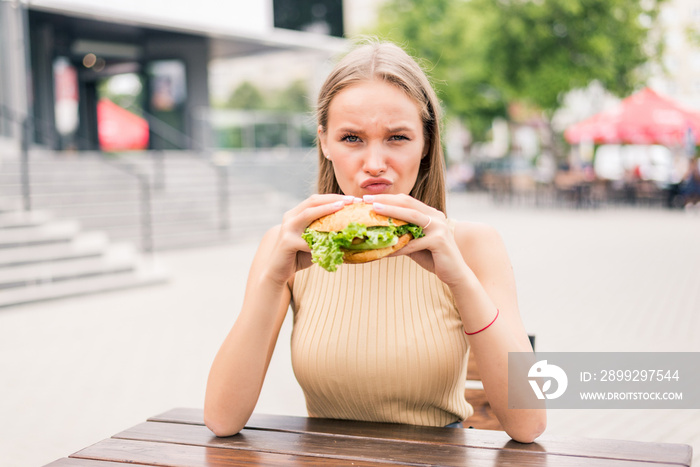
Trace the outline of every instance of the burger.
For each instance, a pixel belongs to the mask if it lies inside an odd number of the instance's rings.
[[[404,247],[412,239],[424,236],[423,229],[416,225],[384,216],[373,211],[371,204],[359,202],[344,206],[341,210],[318,219],[308,226],[302,236],[311,249],[312,261],[330,272],[336,271],[339,264],[346,263],[358,264],[381,259]]]

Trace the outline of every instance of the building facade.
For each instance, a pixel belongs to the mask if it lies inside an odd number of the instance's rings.
[[[202,0],[193,8],[191,2],[163,2],[155,0],[128,0],[101,2],[86,0],[0,0],[0,103],[2,110],[0,121],[0,137],[19,142],[24,127],[31,143],[50,148],[98,149],[97,107],[100,83],[107,78],[128,73],[137,74],[144,85],[141,107],[151,124],[150,148],[175,148],[190,149],[206,144],[206,130],[197,120],[197,115],[209,108],[209,65],[213,60],[262,54],[284,50],[314,51],[329,56],[344,47],[344,40],[324,34],[275,28],[273,0],[263,2]],[[167,127],[167,131],[155,132],[158,127]]]

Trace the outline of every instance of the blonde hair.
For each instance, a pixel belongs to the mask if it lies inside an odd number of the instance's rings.
[[[409,195],[443,212],[446,210],[445,191],[445,165],[440,138],[439,101],[426,75],[417,62],[401,48],[392,43],[375,41],[358,46],[340,60],[328,77],[320,90],[317,107],[317,122],[324,132],[327,128],[329,106],[335,96],[348,87],[361,82],[379,79],[396,86],[419,105],[427,150],[427,154],[421,161],[416,182]],[[323,156],[322,147],[318,144],[319,167],[317,187],[319,193],[342,193],[335,176],[331,162]]]

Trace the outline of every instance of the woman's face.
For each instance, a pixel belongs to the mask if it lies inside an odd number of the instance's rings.
[[[319,127],[319,139],[323,152],[331,161],[338,184],[344,194],[359,197],[368,194],[409,194],[416,181],[421,160],[427,150],[423,132],[423,127],[418,104],[397,87],[379,80],[372,80],[353,85],[338,93],[330,103],[326,131]]]

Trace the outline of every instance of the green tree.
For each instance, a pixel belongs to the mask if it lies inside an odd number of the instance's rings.
[[[494,117],[506,115],[505,102],[501,90],[493,86],[488,58],[487,27],[493,19],[494,10],[480,10],[476,3],[457,0],[389,0],[381,6],[376,33],[382,38],[391,40],[403,46],[423,63],[448,114],[455,115],[464,120],[476,136],[484,136]]]
[[[301,80],[297,80],[292,82],[286,87],[279,90],[263,89],[259,88],[249,81],[242,82],[232,93],[224,107],[235,109],[252,110],[271,110],[293,112],[306,112],[310,110],[306,81]]]
[[[255,110],[264,108],[264,104],[265,100],[262,92],[253,84],[247,81],[244,81],[235,89],[229,98],[227,105],[227,107],[236,109]]]
[[[599,80],[608,91],[620,96],[628,94],[646,80],[643,64],[657,57],[659,51],[650,42],[650,32],[655,22],[661,2],[656,0],[552,0],[532,1],[510,0],[479,0],[497,10],[496,20],[491,24],[489,54],[495,76],[502,81],[499,85],[510,100],[523,100],[551,113],[561,105],[563,94],[573,89],[585,87],[594,80]]]
[[[270,107],[278,110],[294,112],[308,112],[310,108],[308,97],[308,92],[306,83],[302,80],[296,80],[280,91],[274,98],[274,102],[270,102]]]
[[[687,26],[685,29],[685,33],[686,39],[691,46],[695,48],[700,48],[700,31],[697,27],[691,26]]]
[[[483,139],[494,116],[508,117],[507,109],[512,102],[519,102],[542,109],[549,118],[561,104],[563,95],[570,90],[587,86],[591,81],[598,80],[610,91],[618,95],[626,95],[644,81],[643,64],[659,55],[659,49],[650,42],[650,32],[654,26],[660,5],[664,0],[389,0],[382,6],[376,31],[380,36],[403,44],[417,56],[424,57],[432,64],[432,78],[448,113],[460,117],[467,123],[475,138]]]

